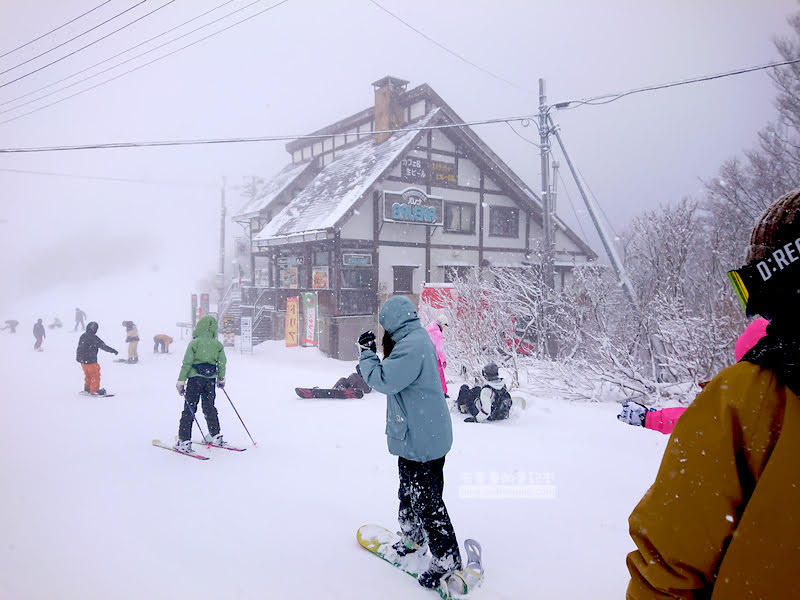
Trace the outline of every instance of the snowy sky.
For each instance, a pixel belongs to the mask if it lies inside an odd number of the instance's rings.
[[[428,40],[368,0],[289,0],[229,30],[73,98],[0,125],[0,148],[140,141],[305,134],[372,105],[372,82],[387,75],[431,85],[466,122],[537,112],[539,78],[545,78],[549,103],[585,98],[767,63],[777,59],[772,37],[789,33],[785,18],[798,9],[796,0],[679,0],[659,3],[634,0],[533,2],[521,0],[379,0],[382,6],[436,42]],[[0,276],[16,281],[16,289],[32,295],[54,285],[69,285],[139,270],[174,284],[217,270],[220,186],[225,176],[230,187],[247,175],[272,176],[289,161],[282,142],[246,144],[0,155],[0,252]],[[699,179],[712,177],[722,162],[754,144],[756,132],[774,117],[774,90],[765,71],[629,97],[601,106],[586,106],[554,114],[569,152],[616,230],[642,211],[699,192]],[[15,110],[11,108],[76,81],[71,79],[15,102],[16,98],[68,76],[224,4],[224,0],[149,0],[85,36],[19,67],[15,66],[142,1],[112,0],[99,9],[50,36],[0,58],[0,94],[0,121],[5,121],[120,74],[280,2],[262,0],[224,20],[100,76]],[[0,0],[0,55],[101,4],[103,0]],[[477,126],[475,131],[535,190],[539,190],[539,150],[518,136],[538,141],[536,129],[518,124]],[[574,186],[560,182],[559,214],[600,252]],[[210,14],[79,76],[86,77],[253,2],[234,0]],[[161,6],[157,12],[94,45],[18,81],[10,82]],[[231,209],[243,203],[229,187]]]

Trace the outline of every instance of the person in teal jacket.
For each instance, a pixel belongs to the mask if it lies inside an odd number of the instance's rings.
[[[183,452],[191,453],[191,433],[198,402],[202,401],[202,407],[208,428],[206,442],[220,446],[226,445],[222,438],[215,402],[215,386],[224,387],[226,370],[226,357],[223,345],[217,338],[218,326],[215,318],[207,315],[199,320],[193,332],[193,339],[187,346],[176,387],[178,393],[184,397],[184,405],[179,424],[178,437],[175,448]]]
[[[463,567],[456,536],[442,497],[444,484],[443,471],[445,456],[452,446],[452,423],[440,381],[435,347],[428,333],[421,325],[414,304],[406,296],[394,296],[385,302],[379,312],[379,322],[391,339],[393,346],[384,344],[385,353],[382,362],[378,356],[374,332],[365,332],[359,339],[360,355],[359,368],[368,385],[387,396],[386,431],[389,453],[398,456],[399,486],[399,522],[403,539],[393,547],[399,557],[430,548],[432,558],[429,569],[418,576],[420,585],[431,588],[439,586],[441,577]]]

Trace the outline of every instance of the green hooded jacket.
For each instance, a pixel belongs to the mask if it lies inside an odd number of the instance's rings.
[[[216,318],[206,315],[199,320],[193,332],[193,339],[187,347],[178,379],[182,382],[191,377],[200,377],[224,379],[226,370],[226,357],[223,345],[217,338],[218,327]],[[212,365],[216,367],[216,372],[210,375],[201,374],[197,369],[197,365]]]

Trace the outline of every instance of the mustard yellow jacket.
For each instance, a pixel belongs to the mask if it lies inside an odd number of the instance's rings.
[[[800,598],[800,398],[787,387],[779,384],[773,371],[742,361],[720,372],[703,390],[679,420],[670,438],[656,480],[629,517],[630,533],[638,549],[628,554],[627,563],[631,576],[626,598],[630,600],[671,598],[724,600],[733,599],[787,600]]]

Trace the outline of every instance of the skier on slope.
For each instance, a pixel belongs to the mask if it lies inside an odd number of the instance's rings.
[[[85,380],[84,391],[94,395],[106,395],[106,390],[100,387],[100,367],[97,360],[97,355],[98,349],[117,355],[118,351],[108,346],[96,335],[99,328],[98,322],[89,322],[84,333],[80,336],[76,352],[76,360],[81,364],[84,374]]]
[[[45,329],[41,318],[33,325],[33,333],[35,340],[34,350],[41,351],[41,348],[43,340],[46,336]]]
[[[752,231],[745,266],[728,273],[748,316],[759,314],[770,321],[765,335],[739,362],[722,370],[712,379],[678,421],[666,449],[654,483],[630,515],[629,526],[636,549],[626,557],[631,578],[625,595],[628,600],[664,598],[750,598],[779,599],[799,597],[795,571],[800,558],[800,518],[796,509],[800,502],[800,473],[798,469],[800,437],[800,321],[797,317],[797,299],[800,292],[800,190],[794,190],[775,201],[758,219]]]
[[[490,363],[482,368],[482,374],[487,383],[481,387],[477,386],[470,388],[465,384],[461,386],[456,403],[461,413],[471,415],[463,419],[467,422],[500,421],[508,418],[512,404],[512,400],[503,378],[499,376],[499,371],[496,363]]]
[[[400,505],[398,515],[402,540],[393,546],[398,557],[424,550],[426,541],[432,556],[430,567],[417,578],[423,587],[436,588],[445,574],[462,568],[462,561],[456,536],[442,497],[444,457],[452,446],[452,424],[438,374],[435,348],[429,336],[421,325],[414,304],[406,296],[395,296],[388,299],[379,311],[379,321],[391,339],[389,354],[382,362],[377,355],[376,337],[370,330],[359,337],[361,372],[369,386],[387,395],[386,432],[389,451],[398,458]],[[384,335],[384,353],[387,340]]]
[[[122,325],[126,328],[126,342],[128,345],[128,363],[138,363],[138,347],[139,337],[137,328],[133,321],[122,321]]]
[[[208,429],[205,441],[216,446],[226,446],[227,442],[222,439],[217,411],[215,407],[215,386],[224,387],[226,370],[226,357],[223,344],[217,340],[218,327],[216,319],[207,315],[199,320],[193,333],[193,339],[187,346],[176,387],[179,394],[184,397],[184,405],[179,424],[178,439],[175,445],[176,450],[186,453],[192,453],[191,438],[194,417],[200,400]]]

